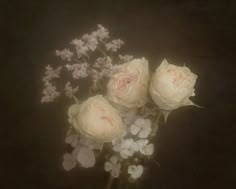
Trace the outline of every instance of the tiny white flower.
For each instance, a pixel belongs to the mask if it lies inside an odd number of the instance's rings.
[[[94,32],[92,32],[92,35],[96,37],[98,40],[103,42],[105,40],[109,38],[109,33],[107,29],[100,24],[97,25],[98,29]]]
[[[130,174],[131,178],[135,180],[136,179],[140,177],[141,177],[141,176],[143,173],[144,169],[142,165],[136,165],[138,166],[134,165],[129,165],[128,168],[128,174]]]
[[[95,36],[93,35],[85,34],[84,36],[83,34],[82,40],[84,41],[87,48],[93,51],[95,51],[97,47],[98,43],[98,42]]]
[[[139,138],[147,138],[149,134],[150,134],[152,129],[151,128],[151,121],[148,119],[139,118],[131,125],[130,130],[131,134],[134,135],[138,135]]]
[[[64,153],[63,160],[63,164],[62,162],[63,168],[67,171],[68,171],[75,167],[76,165],[76,161],[74,157],[73,158],[72,154],[66,153],[65,155]]]
[[[124,41],[123,41],[119,39],[114,39],[116,40],[112,40],[111,42],[105,44],[106,50],[114,52],[118,52],[116,51],[121,48],[122,45],[124,45]]]
[[[44,82],[49,82],[54,79],[57,78],[61,77],[60,76],[60,73],[62,69],[62,66],[60,66],[54,69],[54,68],[49,65],[48,64],[45,68],[45,72],[44,75],[45,75],[42,80]]]
[[[113,142],[113,149],[115,152],[119,152],[121,157],[124,159],[126,159],[132,156],[133,156],[134,152],[137,151],[137,147],[134,142],[133,139],[124,139],[119,142],[115,144]]]
[[[68,71],[72,71],[72,77],[77,80],[81,78],[84,78],[88,76],[88,63],[82,63],[80,64],[74,64],[70,65],[70,64],[65,65],[65,67],[66,67]]]
[[[78,91],[78,86],[74,88],[73,89],[70,82],[67,82],[64,89],[65,91],[65,95],[70,98],[72,98],[74,94]]]
[[[87,55],[87,53],[89,49],[83,41],[78,39],[75,39],[70,43],[75,46],[78,59],[79,57],[80,59],[83,55]]]
[[[121,165],[122,164],[118,163],[118,157],[114,156],[113,155],[110,159],[110,161],[107,161],[104,165],[104,167],[105,171],[110,172],[111,176],[115,178],[119,177],[120,173]]]
[[[150,143],[149,145],[149,141],[146,139],[139,139],[141,140],[137,140],[135,143],[138,150],[141,154],[148,156],[152,155],[154,152],[154,145]]]
[[[135,58],[131,55],[119,55],[119,58],[121,62],[126,63],[134,59]]]
[[[108,56],[104,57],[99,57],[95,60],[94,67],[97,68],[101,68],[99,69],[106,68],[111,68],[112,66],[112,61],[110,57]]]
[[[149,144],[144,146],[142,146],[144,147],[140,149],[140,151],[143,155],[150,156],[154,153],[154,144]]]
[[[73,55],[73,51],[72,53],[69,49],[64,49],[60,51],[58,50],[56,50],[56,56],[62,57],[61,58],[62,60],[71,61]]]
[[[60,94],[57,90],[55,86],[51,85],[53,84],[47,81],[44,85],[45,85],[45,87],[42,93],[43,93],[43,95],[41,99],[41,103],[46,103],[53,102]]]
[[[79,151],[77,155],[77,161],[79,162],[82,167],[87,168],[94,167],[96,161],[95,159],[94,152],[90,149],[86,147],[80,147]]]

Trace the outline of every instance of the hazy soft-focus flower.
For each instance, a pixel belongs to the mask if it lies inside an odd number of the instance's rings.
[[[71,86],[71,82],[67,82],[64,89],[65,91],[65,95],[70,98],[72,98],[74,94],[78,91],[78,86],[74,88]]]
[[[72,52],[68,49],[64,49],[60,51],[58,50],[56,50],[56,56],[62,57],[61,58],[62,60],[71,61],[71,60],[73,56],[73,52]]]
[[[147,138],[151,132],[152,128],[151,130],[151,121],[148,119],[139,118],[131,125],[130,130],[131,134],[134,135],[138,135],[139,138]]]
[[[128,174],[130,174],[131,178],[135,180],[136,179],[142,176],[144,169],[142,165],[129,165],[128,168]]]
[[[81,146],[83,147],[80,147],[77,155],[77,160],[80,164],[82,167],[87,168],[94,167],[96,161],[95,158],[93,150],[90,149],[86,147]]]
[[[75,167],[76,165],[76,160],[72,154],[66,153],[66,155],[65,153],[63,157],[63,161],[62,165],[65,170],[68,171]]]
[[[111,42],[105,44],[106,50],[110,51],[117,52],[117,50],[121,48],[122,45],[124,45],[124,41],[123,41],[119,39],[114,39],[116,40],[112,40]]]
[[[73,78],[78,80],[78,79],[87,77],[88,75],[88,63],[82,63],[78,64],[74,64],[70,65],[70,64],[65,65],[65,67],[66,67],[68,71],[72,71],[72,76]]]
[[[107,95],[109,99],[110,100],[115,103],[123,106],[129,108],[140,107],[144,105],[146,103],[147,99],[148,86],[149,74],[148,61],[144,58],[140,59],[135,59],[127,63],[117,66],[117,70],[116,72],[110,79],[107,86]]]
[[[116,156],[112,156],[109,161],[106,162],[104,166],[105,171],[110,172],[111,176],[115,178],[119,177],[120,173],[121,165],[118,161],[118,157]]]
[[[52,86],[54,85],[50,82],[45,82],[44,87],[45,85],[45,87],[42,93],[43,93],[43,95],[41,99],[41,103],[48,103],[54,101],[59,95],[60,97],[60,93],[57,90],[55,86]]]
[[[120,117],[116,109],[113,108],[105,98],[101,95],[97,95],[89,98],[80,105],[75,104],[70,107],[68,111],[69,119],[70,123],[73,125],[76,130],[89,137],[93,139],[105,142],[111,141],[116,138],[118,138],[123,134],[124,130],[124,126]]]
[[[121,62],[125,63],[130,61],[134,59],[132,55],[119,55],[119,58]]]
[[[193,103],[189,98],[190,96],[194,96],[194,87],[197,77],[197,75],[193,74],[190,70],[190,69],[185,66],[181,67],[173,65],[168,63],[167,60],[163,60],[161,64],[156,70],[151,81],[150,88],[149,87],[151,97],[154,101],[160,108],[161,109],[170,111],[182,106],[191,105],[193,105]]]

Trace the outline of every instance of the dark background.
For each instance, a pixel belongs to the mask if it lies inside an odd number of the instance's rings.
[[[197,81],[195,102],[206,108],[185,107],[177,110],[171,114],[165,127],[160,130],[159,146],[155,156],[162,166],[158,168],[153,164],[145,168],[145,174],[138,183],[140,188],[181,189],[231,189],[236,188],[236,126],[235,122],[236,88],[235,82],[236,78],[236,1],[232,0],[192,0],[184,1],[170,0],[142,1],[72,1],[68,0],[48,1],[23,0],[19,1],[0,0],[1,45],[0,104],[1,109],[0,140],[0,189],[13,189],[17,188],[32,189],[77,189],[104,188],[107,177],[102,166],[92,169],[76,169],[70,172],[64,171],[61,166],[62,156],[65,150],[64,136],[67,125],[65,103],[57,102],[53,104],[41,105],[40,98],[42,87],[41,79],[45,65],[57,61],[54,55],[55,49],[64,48],[72,38],[95,29],[96,24],[102,24],[109,29],[112,35],[126,41],[125,52],[141,57],[146,56],[154,69],[164,57],[178,65],[185,63],[199,77]]]

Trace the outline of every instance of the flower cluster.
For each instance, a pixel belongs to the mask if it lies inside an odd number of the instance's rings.
[[[96,30],[90,33],[84,34],[81,38],[77,38],[73,39],[70,43],[70,47],[55,51],[56,56],[60,58],[64,62],[55,69],[53,69],[54,65],[48,65],[45,71],[45,75],[43,78],[44,85],[43,94],[41,99],[41,103],[47,103],[52,102],[58,97],[62,94],[70,98],[78,92],[78,80],[90,77],[94,85],[90,86],[91,90],[96,90],[100,88],[100,84],[103,79],[111,76],[115,71],[116,66],[109,53],[111,54],[118,51],[125,42],[120,39],[111,39],[109,33],[107,29],[101,25],[98,25]],[[126,55],[117,55],[116,60],[120,60],[122,62],[132,59],[132,56]],[[63,88],[58,88],[56,84],[61,82],[62,79],[65,83]],[[63,77],[70,75],[71,79],[68,80],[68,77]],[[72,83],[75,83],[76,85],[72,87]],[[119,61],[116,61],[118,65]]]
[[[195,91],[194,87],[197,77],[185,66],[181,67],[170,64],[164,59],[152,76],[150,76],[149,67],[149,61],[145,58],[135,58],[131,55],[125,55],[117,54],[117,52],[125,43],[119,39],[111,39],[108,30],[99,24],[97,30],[84,35],[80,38],[74,38],[70,44],[72,46],[61,50],[56,50],[56,55],[61,58],[63,64],[54,69],[51,65],[47,65],[43,79],[44,87],[41,102],[45,103],[54,101],[61,94],[65,94],[66,97],[76,100],[68,109],[68,121],[70,125],[66,136],[65,143],[71,146],[71,152],[64,155],[62,164],[65,170],[69,171],[77,165],[84,168],[90,168],[95,166],[97,154],[101,153],[102,149],[106,149],[105,154],[106,159],[104,166],[105,171],[110,173],[113,178],[118,178],[121,174],[128,175],[130,180],[134,181],[143,175],[146,160],[153,158],[154,150],[154,138],[158,130],[160,115],[166,116],[172,111],[182,106],[191,105],[195,104],[188,98],[195,95]],[[88,96],[85,100],[81,100],[79,94],[79,83],[88,78],[91,81],[88,86],[89,92]],[[65,83],[62,91],[57,90],[55,83],[61,79]],[[65,72],[68,74],[61,74]]]

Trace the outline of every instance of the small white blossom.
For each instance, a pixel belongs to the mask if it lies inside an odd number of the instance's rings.
[[[110,77],[110,76],[113,72],[113,67],[111,58],[108,56],[106,57],[101,57],[97,58],[93,66],[93,67],[97,69],[93,69],[92,71],[93,75],[91,76],[95,79],[93,80],[99,80],[103,78],[104,77]]]
[[[62,51],[56,50],[56,56],[62,57],[61,58],[62,60],[71,61],[72,55],[73,57],[73,52],[72,52],[68,49],[63,49]]]
[[[101,68],[99,69],[107,68],[108,68],[108,69],[112,67],[112,61],[110,57],[108,56],[104,57],[98,57],[95,62],[93,66],[96,68]]]
[[[42,80],[44,82],[48,82],[52,80],[53,79],[58,78],[60,77],[60,73],[62,69],[62,66],[60,66],[55,69],[54,69],[49,65],[48,65],[45,67],[45,71],[44,75],[45,75]]]
[[[136,179],[142,176],[144,169],[142,165],[129,165],[128,168],[128,174],[130,174],[131,178],[135,180]]]
[[[133,156],[134,152],[135,152],[139,149],[137,149],[137,145],[135,145],[135,141],[134,143],[133,139],[123,139],[123,140],[116,142],[118,141],[112,141],[113,146],[113,150],[116,152],[119,152],[121,157],[124,159],[126,159],[132,156]]]
[[[142,146],[144,147],[140,149],[140,151],[143,155],[150,156],[154,153],[154,144],[149,144],[144,146]]]
[[[149,141],[146,139],[139,139],[141,140],[137,140],[135,143],[136,146],[135,147],[140,153],[147,156],[151,156],[153,154],[154,150],[154,145],[150,143],[149,145]]]
[[[79,162],[82,167],[87,168],[94,167],[96,161],[95,158],[93,150],[90,149],[86,147],[80,147],[78,151],[77,157],[77,161]]]
[[[109,33],[107,29],[100,24],[97,25],[98,29],[94,32],[91,34],[96,37],[99,41],[103,42],[105,40],[109,38]]]
[[[67,82],[64,89],[65,91],[65,95],[70,98],[72,98],[74,94],[78,91],[78,86],[74,88],[73,89],[70,82]]]
[[[152,129],[151,128],[151,121],[148,119],[139,118],[134,122],[135,123],[131,125],[130,130],[131,134],[134,135],[138,135],[139,138],[147,138],[149,134],[150,134]]]
[[[68,64],[64,67],[66,67],[68,71],[72,71],[72,76],[74,79],[78,79],[87,77],[88,75],[88,63],[84,63],[80,64],[71,64],[73,65]]]
[[[70,43],[75,46],[78,59],[79,57],[80,59],[83,55],[87,55],[87,53],[89,49],[86,45],[85,42],[79,39],[75,39]]]
[[[134,59],[135,58],[131,55],[119,55],[119,58],[121,62],[125,63],[130,61]]]
[[[82,36],[82,40],[83,40],[87,48],[93,51],[95,51],[97,47],[98,43],[98,39],[97,41],[96,36],[87,34],[86,34]]]
[[[118,163],[118,157],[114,156],[113,155],[110,159],[110,161],[107,161],[104,166],[105,171],[110,172],[111,176],[115,178],[119,177],[120,173],[121,165],[122,164]]]
[[[45,82],[45,87],[42,93],[43,93],[43,95],[41,99],[41,103],[46,103],[53,102],[60,94],[56,89],[56,87],[52,85],[53,84],[49,82]]]
[[[117,40],[113,40],[110,42],[105,44],[106,50],[114,52],[118,52],[116,51],[121,48],[122,45],[124,45],[124,41],[123,41],[119,39],[115,39]]]
[[[72,154],[66,153],[65,155],[64,153],[63,160],[63,164],[62,162],[63,168],[67,171],[68,171],[75,167],[76,165],[76,160],[73,156]]]

